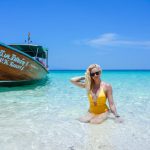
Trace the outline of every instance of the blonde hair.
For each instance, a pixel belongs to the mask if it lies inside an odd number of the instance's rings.
[[[97,68],[100,69],[101,73],[102,71],[101,67],[97,64],[91,64],[87,69],[85,73],[85,86],[88,91],[91,91],[94,85],[94,81],[91,77],[90,75],[91,71],[93,68]]]

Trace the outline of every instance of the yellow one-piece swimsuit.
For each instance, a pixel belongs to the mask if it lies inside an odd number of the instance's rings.
[[[102,87],[99,92],[98,96],[96,100],[96,105],[94,104],[94,100],[93,99],[90,90],[88,93],[88,97],[90,105],[89,111],[90,113],[99,114],[103,113],[107,111],[108,111],[108,106],[106,105],[106,101],[107,99],[104,91]]]

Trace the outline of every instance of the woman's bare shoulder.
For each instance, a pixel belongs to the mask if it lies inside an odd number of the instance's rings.
[[[112,88],[111,84],[110,84],[106,82],[102,81],[101,86],[102,84],[102,86],[105,90],[106,91],[113,89]]]

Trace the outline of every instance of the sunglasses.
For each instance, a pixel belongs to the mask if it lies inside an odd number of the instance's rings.
[[[94,73],[90,73],[90,76],[93,77],[96,75],[94,74],[99,75],[100,73],[100,71]]]

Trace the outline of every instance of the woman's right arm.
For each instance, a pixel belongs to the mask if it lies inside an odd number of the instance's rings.
[[[75,85],[82,88],[85,88],[85,82],[82,82],[82,80],[85,80],[85,77],[83,76],[79,77],[75,77],[70,79],[71,82]]]

